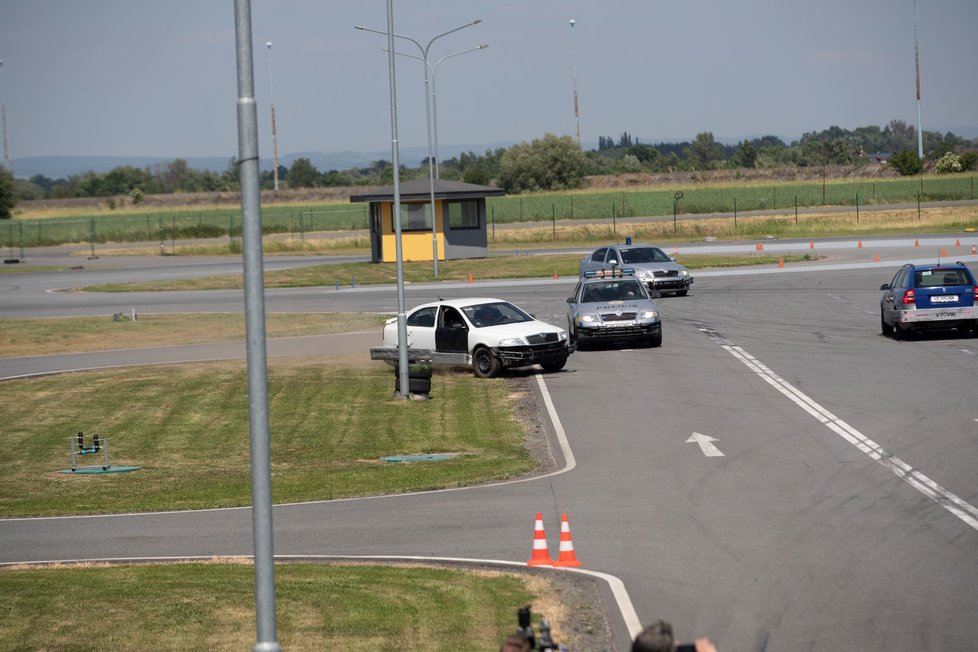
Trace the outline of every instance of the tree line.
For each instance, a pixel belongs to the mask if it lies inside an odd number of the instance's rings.
[[[790,144],[772,135],[747,139],[735,145],[718,143],[711,132],[701,132],[690,142],[643,143],[625,131],[616,138],[599,136],[597,149],[582,151],[571,137],[546,134],[540,139],[478,154],[467,152],[439,162],[440,178],[484,185],[494,184],[511,193],[538,190],[558,190],[582,186],[586,176],[725,169],[804,167],[860,164],[868,161],[887,162],[900,174],[916,174],[928,167],[939,173],[975,170],[978,159],[978,139],[968,140],[949,132],[923,131],[924,160],[918,159],[915,127],[895,119],[884,127],[867,126],[849,130],[834,126],[819,132],[809,132]],[[146,195],[239,190],[236,160],[231,160],[226,171],[220,173],[190,168],[185,160],[177,159],[169,163],[145,168],[119,166],[106,173],[91,172],[54,180],[39,174],[26,180],[10,178],[0,182],[0,192],[12,193],[13,201],[52,198],[129,196],[136,204]],[[309,158],[299,158],[289,167],[279,166],[280,187],[297,188],[388,185],[394,181],[391,162],[380,159],[365,167],[324,171],[317,170]],[[401,165],[401,180],[427,176],[426,158],[416,167]],[[263,189],[273,189],[274,173],[266,169],[259,178]],[[0,200],[0,219],[5,211]]]

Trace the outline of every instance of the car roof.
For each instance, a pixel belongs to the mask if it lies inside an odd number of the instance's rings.
[[[908,263],[903,266],[912,269],[916,271],[921,270],[925,271],[928,270],[962,268],[968,269],[966,264],[960,261],[957,261],[952,263],[920,264]]]
[[[474,305],[489,303],[512,303],[503,299],[483,297],[475,297],[473,298],[464,298],[440,300],[418,305],[411,309],[412,312],[418,309],[433,306],[445,305],[457,308],[462,308]]]

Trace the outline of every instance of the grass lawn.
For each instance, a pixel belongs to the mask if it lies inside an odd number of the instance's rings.
[[[520,255],[445,261],[439,262],[439,278],[434,278],[432,262],[408,262],[403,264],[405,283],[419,283],[442,281],[466,281],[471,276],[473,280],[524,278],[550,278],[556,273],[560,278],[577,277],[582,256],[578,254],[561,254],[557,255]],[[351,285],[392,284],[396,282],[396,266],[392,264],[343,263],[274,271],[264,274],[265,288],[311,287],[339,285],[346,288]],[[196,278],[87,286],[83,290],[108,292],[237,289],[243,288],[243,276],[238,274]],[[679,255],[676,260],[691,269],[752,265],[777,264],[780,257],[786,263],[812,260],[815,256],[805,253],[776,256],[761,253],[757,255]]]
[[[244,315],[240,313],[195,313],[191,314],[160,314],[138,315],[135,322],[128,313],[125,321],[115,321],[110,317],[83,317],[18,320],[0,320],[0,357],[26,356],[65,353],[233,341],[243,341],[245,337]],[[357,313],[266,313],[266,337],[273,338],[375,330],[379,333],[387,316]]]
[[[592,607],[536,575],[417,566],[382,567],[365,565],[281,563],[276,564],[276,638],[285,650],[395,651],[493,650],[516,629],[516,608],[532,603],[534,613],[553,622],[555,639],[576,649],[601,649],[603,644],[576,638],[574,628],[585,630],[596,617]],[[254,572],[252,564],[232,559],[211,563],[192,563],[72,567],[0,568],[0,647],[7,650],[250,650],[255,641]]]
[[[130,512],[243,506],[251,504],[250,485],[247,374],[243,361],[115,369],[41,377],[4,383],[0,398],[0,413],[4,414],[5,450],[0,459],[0,517]],[[359,366],[338,366],[325,357],[299,360],[270,360],[268,373],[273,502],[280,503],[425,490],[482,483],[523,474],[536,466],[523,445],[524,429],[514,416],[513,404],[526,389],[508,387],[505,379],[477,379],[467,372],[440,371],[432,378],[432,401],[395,400],[393,372],[385,363],[367,361]],[[112,465],[142,467],[137,472],[87,476],[58,473],[70,467],[68,438],[79,431],[109,439]],[[454,460],[432,463],[386,463],[380,457],[424,453],[458,453]],[[97,461],[79,457],[81,465],[100,463],[101,457]],[[474,409],[481,415],[477,423],[470,417]]]

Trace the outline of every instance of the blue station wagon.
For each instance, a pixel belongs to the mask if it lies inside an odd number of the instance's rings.
[[[880,307],[881,330],[883,334],[899,339],[908,332],[929,329],[955,329],[970,330],[978,336],[978,286],[969,268],[962,262],[948,264],[905,265],[898,271],[890,282],[880,287],[882,293]]]

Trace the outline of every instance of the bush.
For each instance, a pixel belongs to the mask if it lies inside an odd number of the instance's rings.
[[[903,150],[892,155],[889,160],[889,164],[902,176],[909,176],[919,174],[923,169],[923,161],[919,159],[915,153],[909,150]]]
[[[935,164],[934,171],[940,174],[945,174],[958,172],[962,171],[962,165],[959,156],[953,152],[946,152]]]
[[[960,162],[962,167],[962,171],[975,171],[978,166],[978,152],[974,151],[970,151],[962,154],[960,158]]]
[[[16,199],[14,191],[14,180],[12,174],[5,169],[0,168],[0,219],[10,219],[12,216],[12,211],[16,203]]]

